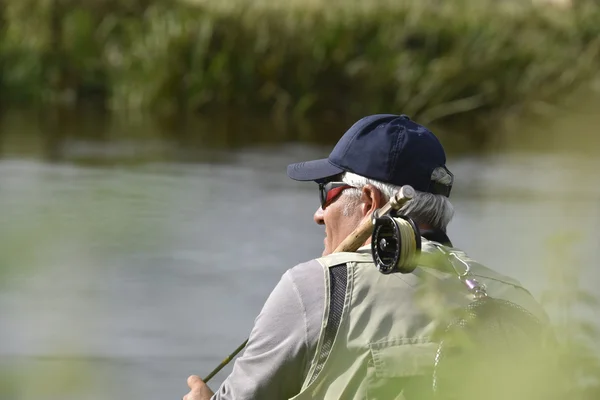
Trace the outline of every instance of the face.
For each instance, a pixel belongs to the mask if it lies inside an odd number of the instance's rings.
[[[340,187],[331,191],[328,201],[315,212],[314,219],[317,224],[325,226],[324,250],[323,255],[331,254],[344,239],[358,226],[361,221],[363,216],[360,210],[359,202],[345,196],[343,192],[350,187]],[[345,207],[347,212],[344,212]]]

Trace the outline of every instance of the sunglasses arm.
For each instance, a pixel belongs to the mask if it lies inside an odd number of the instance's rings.
[[[334,251],[334,253],[341,252],[354,252],[361,247],[373,232],[373,219],[371,217],[365,218],[355,230],[349,235],[345,239]],[[375,212],[377,217],[381,217],[390,213],[390,211],[400,209],[405,203],[413,198],[415,194],[414,190],[410,185],[405,185],[390,199],[391,200]]]

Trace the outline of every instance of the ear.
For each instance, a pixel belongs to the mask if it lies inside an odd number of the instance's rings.
[[[364,216],[371,214],[377,209],[382,207],[385,204],[384,197],[380,191],[375,187],[371,185],[367,185],[362,188],[361,197],[361,211]]]

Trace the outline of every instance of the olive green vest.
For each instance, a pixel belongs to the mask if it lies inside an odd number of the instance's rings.
[[[318,259],[325,269],[345,264],[347,268],[346,290],[341,320],[329,354],[323,357],[325,334],[329,313],[330,297],[330,275],[326,273],[326,292],[325,309],[319,342],[301,392],[292,399],[368,399],[424,400],[431,386],[432,369],[437,345],[432,339],[435,329],[447,322],[448,310],[467,305],[473,298],[456,274],[464,271],[456,271],[438,249],[439,244],[423,240],[423,247],[419,267],[411,274],[397,273],[386,275],[379,272],[373,262],[370,247],[365,246],[355,253],[337,253]],[[445,248],[454,252],[469,265],[472,275],[483,284],[490,296],[516,303],[545,321],[546,315],[540,306],[519,282],[494,272],[470,259],[462,252],[456,249]]]

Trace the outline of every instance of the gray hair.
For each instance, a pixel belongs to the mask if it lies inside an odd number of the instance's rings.
[[[419,224],[425,224],[430,226],[435,229],[439,229],[445,231],[454,214],[454,209],[449,199],[442,195],[438,195],[425,192],[416,191],[415,197],[404,205],[400,211],[403,214],[410,217]],[[341,176],[342,181],[355,188],[344,191],[344,196],[349,197],[350,202],[347,203],[344,209],[344,214],[349,214],[352,208],[360,198],[361,193],[361,189],[367,185],[371,185],[378,189],[382,194],[386,202],[401,188],[395,185],[384,183],[349,172],[345,172]],[[434,170],[431,177],[432,181],[445,185],[451,185],[453,178],[445,168],[440,167]]]

